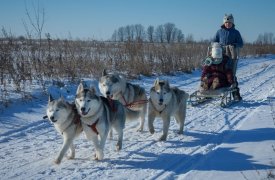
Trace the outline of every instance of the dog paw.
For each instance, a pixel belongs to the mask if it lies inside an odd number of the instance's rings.
[[[98,161],[103,160],[104,154],[103,156],[103,152],[96,152],[96,154],[94,160]]]
[[[54,163],[58,165],[61,163],[61,160],[56,159],[55,161],[54,159]]]
[[[96,154],[94,154],[93,160],[98,160],[98,159]]]
[[[98,161],[99,161],[98,155],[96,154],[94,154],[94,156],[93,160]]]
[[[96,161],[100,161],[104,159],[101,157],[97,157],[93,159]]]
[[[166,141],[166,136],[162,135],[159,139],[159,141]]]
[[[122,148],[122,144],[121,143],[117,143],[116,146],[116,151],[120,151]]]
[[[121,146],[117,145],[116,146],[116,151],[120,151],[122,149]]]
[[[156,133],[155,132],[155,130],[153,129],[149,129],[149,132],[152,134]]]
[[[139,127],[137,130],[137,132],[143,132],[143,128]]]
[[[70,160],[74,159],[76,157],[74,156],[68,156],[67,159]]]

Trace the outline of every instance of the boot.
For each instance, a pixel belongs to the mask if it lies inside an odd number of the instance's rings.
[[[207,77],[204,77],[202,81],[201,82],[201,88],[203,91],[207,91],[209,89],[208,85],[208,81]]]
[[[237,86],[236,91],[232,92],[233,97],[234,101],[241,101],[242,99],[241,95],[240,97],[240,92],[238,87]]]

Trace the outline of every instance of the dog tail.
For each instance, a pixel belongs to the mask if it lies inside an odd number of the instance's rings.
[[[142,112],[138,111],[135,111],[128,108],[125,108],[126,118],[128,120],[135,120],[139,118],[140,117],[140,113]]]

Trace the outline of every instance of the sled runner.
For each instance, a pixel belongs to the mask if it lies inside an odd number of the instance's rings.
[[[224,108],[227,107],[228,107],[234,102],[236,102],[233,99],[232,92],[237,91],[233,88],[229,87],[223,87],[225,88],[221,88],[214,90],[209,90],[205,91],[201,90],[198,90],[192,93],[189,97],[188,103],[192,106],[196,106],[200,104],[206,103],[213,100],[219,100],[220,102],[220,106]]]

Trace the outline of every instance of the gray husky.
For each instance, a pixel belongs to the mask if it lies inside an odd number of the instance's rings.
[[[68,149],[70,149],[70,154],[68,158],[72,160],[75,156],[75,149],[73,143],[73,139],[81,133],[83,129],[82,128],[79,115],[78,115],[76,110],[73,105],[65,101],[63,97],[56,100],[53,99],[50,95],[49,98],[47,109],[47,115],[48,119],[52,122],[56,130],[62,135],[63,139],[63,144],[58,156],[54,162],[57,164],[59,164],[64,156]]]
[[[126,110],[126,119],[129,120],[136,119],[140,118],[140,125],[138,129],[138,131],[143,131],[145,119],[145,117],[147,109],[147,104],[148,100],[146,94],[145,89],[137,85],[136,85],[126,82],[126,80],[123,76],[116,74],[107,74],[105,70],[104,71],[99,81],[99,89],[102,95],[105,97],[110,98],[108,99],[118,100],[125,106]]]
[[[109,102],[106,98],[96,95],[96,90],[93,88],[88,89],[84,88],[83,84],[81,82],[77,90],[75,102],[78,111],[81,117],[82,126],[87,138],[90,140],[92,140],[95,147],[96,152],[95,159],[98,160],[102,160],[104,156],[103,152],[105,144],[109,131],[113,128],[118,134],[118,141],[116,147],[119,151],[122,147],[123,135],[123,131],[125,124],[125,113],[123,105],[117,101],[113,101]]]
[[[171,116],[174,116],[176,120],[179,125],[179,134],[183,134],[183,131],[186,113],[187,100],[189,95],[185,92],[175,87],[170,87],[168,81],[164,81],[162,80],[156,79],[153,86],[150,91],[150,95],[148,111],[148,125],[150,133],[152,134],[155,132],[153,124],[155,118],[157,117],[161,117],[163,121],[163,133],[159,140],[161,141],[165,141],[167,137],[170,123],[170,120]]]

